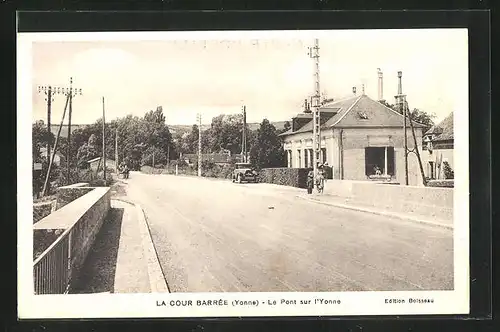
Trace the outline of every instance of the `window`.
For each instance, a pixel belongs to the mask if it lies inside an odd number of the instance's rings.
[[[431,179],[435,179],[435,168],[434,163],[433,161],[429,161],[428,164],[428,177]]]
[[[291,167],[289,168],[293,167],[293,157],[292,150],[288,150],[288,167]]]
[[[308,167],[309,160],[308,156],[309,154],[309,150],[305,149],[304,151],[303,149],[304,155],[304,163],[305,167]]]
[[[326,149],[327,148],[322,148],[321,151],[321,155],[322,161],[321,159],[322,164],[325,164],[327,160]]]
[[[301,149],[297,150],[297,168],[301,168],[302,167],[301,156],[301,150],[299,150]]]
[[[367,176],[376,175],[394,175],[394,147],[366,147],[365,150],[365,172]]]

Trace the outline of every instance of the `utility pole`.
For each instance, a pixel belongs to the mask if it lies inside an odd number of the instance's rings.
[[[115,129],[115,172],[118,176],[118,125]]]
[[[47,103],[47,130],[49,135],[47,145],[47,163],[50,163],[51,153],[51,144],[50,140],[51,136],[51,112],[52,102],[54,101],[53,96],[56,94],[65,94],[64,88],[62,89],[59,87],[55,87],[48,85],[50,86],[38,86],[38,93],[44,92],[47,97],[45,99]]]
[[[200,112],[197,116],[199,133],[198,142],[198,176],[201,177],[202,175],[202,162],[201,143],[201,138],[202,140],[201,131],[201,114]]]
[[[309,47],[309,56],[314,59],[315,64],[314,69],[314,78],[315,76],[314,89],[315,93],[312,98],[313,100],[313,147],[314,151],[313,156],[313,172],[316,179],[318,169],[317,164],[320,159],[321,147],[320,118],[320,109],[321,103],[320,99],[321,97],[320,93],[319,58],[319,43],[318,39],[314,39],[314,47]]]
[[[57,151],[58,143],[60,136],[61,130],[63,125],[67,107],[69,99],[69,95],[67,95],[66,102],[63,113],[60,125],[59,126],[58,133],[55,140],[54,149],[51,156],[49,163],[47,172],[46,177],[42,191],[42,197],[45,196],[50,176],[50,174],[55,155]]]
[[[72,101],[73,97],[77,95],[79,92],[80,96],[82,94],[81,89],[74,89],[72,85],[73,81],[72,77],[70,77],[70,86],[68,94],[69,98],[69,107],[68,128],[68,133],[67,140],[68,138],[67,155],[66,157],[67,161],[67,180],[68,184],[71,184],[70,174],[71,168],[71,151],[72,153],[71,146],[71,128],[72,106]]]
[[[246,127],[246,106],[244,106],[242,107],[243,111],[243,120],[242,139],[242,154],[243,162],[246,163],[248,162],[247,153],[247,146]]]
[[[404,153],[405,175],[405,184],[407,185],[409,184],[408,173],[408,155],[407,132],[407,111],[405,105],[406,96],[402,92],[402,72],[398,70],[398,93],[396,97],[396,102],[404,118],[403,122],[404,142]]]
[[[103,96],[102,98],[102,103],[103,107],[102,111],[103,111],[102,131],[102,151],[103,169],[103,178],[106,185],[106,154],[105,135],[105,100]]]
[[[170,143],[168,143],[167,148],[167,168],[169,167],[170,159]]]

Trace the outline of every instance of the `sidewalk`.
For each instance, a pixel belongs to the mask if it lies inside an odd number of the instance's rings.
[[[374,206],[355,201],[345,197],[314,193],[310,195],[306,193],[297,194],[296,197],[321,204],[359,211],[381,215],[416,222],[433,226],[441,227],[449,229],[453,229],[453,220],[435,220],[437,219],[430,220],[427,218],[416,214],[406,213],[399,213],[390,211],[386,209],[378,208]]]
[[[102,227],[86,260],[73,293],[136,293],[169,292],[156,255],[145,218],[141,208],[130,203],[116,199],[112,199],[110,212]]]

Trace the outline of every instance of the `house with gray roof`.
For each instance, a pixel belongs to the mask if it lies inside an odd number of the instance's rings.
[[[328,164],[332,169],[333,179],[352,180],[372,180],[382,178],[401,183],[405,183],[404,144],[404,117],[399,113],[363,93],[324,104],[320,109],[321,147],[320,162]],[[291,129],[281,134],[284,140],[284,148],[287,154],[288,167],[299,168],[304,168],[312,167],[313,147],[313,114],[305,112],[292,117]],[[408,157],[408,177],[410,185],[422,185],[422,178],[417,157],[412,152]],[[422,131],[423,125],[413,122],[418,149],[422,152]],[[407,142],[409,150],[413,148],[414,142],[409,122],[407,122]]]
[[[454,165],[454,148],[453,111],[446,118],[436,125],[432,127],[425,133],[423,138],[424,142],[426,169],[426,176],[431,179],[445,179],[446,175],[444,171],[444,164],[447,163],[453,171]]]

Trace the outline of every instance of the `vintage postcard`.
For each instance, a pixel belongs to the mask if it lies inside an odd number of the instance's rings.
[[[18,297],[19,318],[91,318],[404,315],[469,313],[468,40],[467,29],[387,30],[58,33],[18,33],[18,41]]]

